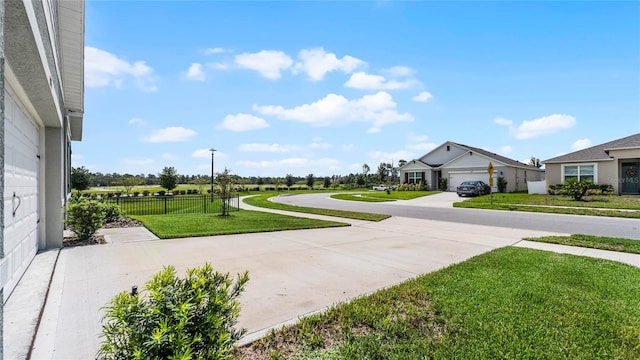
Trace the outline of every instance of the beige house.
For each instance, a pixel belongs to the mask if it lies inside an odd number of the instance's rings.
[[[622,195],[640,195],[640,133],[581,150],[543,161],[546,168],[547,185],[562,183],[571,178],[579,180],[590,180],[598,184],[609,184],[613,186],[614,193]]]
[[[488,164],[492,163],[494,170],[494,182],[493,191],[497,191],[497,178],[502,177],[507,181],[507,192],[527,191],[527,181],[539,181],[544,179],[544,171],[534,166],[528,165],[517,161],[479,148],[448,141],[419,158],[409,161],[399,169],[401,183],[426,183],[429,190],[437,190],[441,179],[446,177],[448,185],[448,191],[454,191],[464,181],[479,180],[489,184]]]

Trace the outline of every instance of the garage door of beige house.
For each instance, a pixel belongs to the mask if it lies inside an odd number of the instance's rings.
[[[467,181],[482,181],[489,185],[489,175],[487,171],[449,171],[449,191],[456,191],[456,189],[462,182]],[[495,190],[495,183],[494,188]]]

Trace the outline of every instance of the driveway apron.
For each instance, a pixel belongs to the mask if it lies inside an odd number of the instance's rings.
[[[134,284],[140,288],[165,265],[174,265],[181,277],[186,269],[209,262],[219,271],[234,274],[249,270],[250,280],[240,300],[242,307],[238,326],[249,329],[243,343],[259,337],[270,329],[294,322],[301,316],[322,310],[333,305],[401,282],[500,247],[517,243],[522,237],[548,235],[542,232],[395,217],[379,222],[354,221],[350,227],[178,239],[125,242],[115,241],[111,244],[63,249],[60,254],[32,354],[33,359],[86,359],[94,357],[100,343],[102,308],[117,292],[128,291]]]

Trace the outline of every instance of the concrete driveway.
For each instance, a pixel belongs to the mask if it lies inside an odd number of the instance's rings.
[[[63,249],[60,254],[32,354],[32,359],[86,359],[94,357],[100,343],[102,307],[119,291],[128,291],[133,284],[140,287],[165,265],[174,265],[182,277],[185,268],[198,266],[210,261],[217,270],[234,274],[246,270],[250,271],[250,281],[241,299],[242,307],[239,325],[250,331],[244,342],[262,336],[267,330],[295,321],[301,316],[322,310],[337,303],[384,288],[500,247],[517,243],[523,236],[542,236],[544,232],[394,217],[381,222],[354,221],[350,227],[166,240],[136,241]]]

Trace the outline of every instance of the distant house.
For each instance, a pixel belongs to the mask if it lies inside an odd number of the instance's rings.
[[[448,191],[455,191],[457,186],[464,181],[479,180],[489,183],[488,165],[491,161],[494,168],[494,185],[493,190],[497,192],[497,177],[503,177],[508,182],[506,192],[527,191],[527,181],[541,181],[544,176],[544,171],[534,166],[528,165],[485,150],[470,146],[448,141],[419,158],[409,161],[399,169],[401,183],[416,183],[421,182],[426,183],[429,189],[437,191],[441,179],[446,177],[448,185]]]
[[[39,250],[63,247],[63,210],[70,188],[70,174],[71,140],[81,140],[84,106],[84,0],[46,1],[13,0],[0,2],[0,32],[0,76],[0,93],[4,97],[0,103],[0,134],[3,144],[0,151],[0,187],[3,194],[0,219],[0,283],[3,301],[7,299]]]
[[[614,193],[624,195],[640,195],[640,133],[556,157],[543,161],[545,165],[547,185],[563,183],[568,179],[589,180],[599,184],[609,184],[613,186]]]

